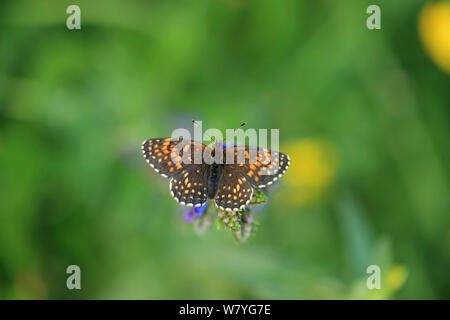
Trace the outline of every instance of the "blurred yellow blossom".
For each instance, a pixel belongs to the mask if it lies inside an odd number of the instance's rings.
[[[281,149],[290,156],[291,163],[285,178],[286,185],[289,186],[288,191],[287,202],[296,205],[304,205],[313,201],[319,197],[323,192],[327,188],[333,183],[336,174],[337,160],[336,150],[332,144],[324,140],[312,138],[300,139],[287,144]]]
[[[437,3],[429,3],[424,6],[419,16],[419,35],[427,53],[436,64],[442,69],[448,73],[450,73],[450,2],[439,2]]]
[[[400,265],[393,265],[389,270],[386,279],[386,285],[388,290],[392,292],[397,290],[403,285],[407,278],[408,274],[406,268]]]

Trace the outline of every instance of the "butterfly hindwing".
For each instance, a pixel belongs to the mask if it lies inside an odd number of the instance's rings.
[[[156,138],[154,139],[149,139],[144,141],[141,148],[147,163],[159,174],[164,177],[173,177],[177,175],[189,166],[194,162],[194,154],[203,155],[204,149],[208,147],[198,142],[190,140],[174,140],[170,138]]]
[[[224,166],[222,172],[215,199],[216,206],[221,210],[234,211],[242,209],[247,205],[248,205],[253,194],[253,189],[247,178],[243,175],[241,173],[238,165],[229,164]]]
[[[171,179],[170,186],[171,193],[173,198],[182,205],[198,207],[204,205],[208,199],[207,189],[208,169],[205,165],[190,164],[187,168]]]

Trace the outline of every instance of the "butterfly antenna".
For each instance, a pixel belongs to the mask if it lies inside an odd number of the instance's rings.
[[[241,128],[247,124],[248,123],[244,121],[237,129],[236,127],[236,130]]]
[[[192,119],[192,123],[195,125],[196,125],[201,128],[200,126],[195,119]],[[206,136],[210,141],[214,141],[213,140],[210,136],[206,134]]]
[[[247,123],[245,120],[242,124],[241,122],[241,125],[235,129],[235,131],[245,126]],[[225,142],[226,147],[227,146],[229,141],[227,139],[227,142]],[[234,140],[234,137],[233,138]]]

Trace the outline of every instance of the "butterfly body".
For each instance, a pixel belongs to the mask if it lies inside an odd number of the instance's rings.
[[[163,177],[170,179],[170,189],[172,197],[182,205],[199,207],[203,205],[210,199],[214,199],[216,206],[222,210],[233,211],[242,209],[249,204],[254,188],[261,189],[270,185],[285,173],[290,163],[289,157],[279,152],[260,148],[244,147],[232,147],[224,149],[220,143],[216,143],[213,148],[192,140],[163,138],[144,140],[142,147],[144,157],[151,167]]]
[[[223,171],[222,165],[215,164],[211,164],[209,167],[207,181],[208,199],[213,199],[216,195],[218,190],[218,186],[221,175]]]

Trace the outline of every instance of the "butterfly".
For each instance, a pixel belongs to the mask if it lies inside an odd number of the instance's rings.
[[[211,147],[192,140],[165,138],[146,139],[142,144],[142,152],[148,164],[163,177],[170,180],[169,186],[172,197],[181,205],[197,207],[204,206],[209,199],[214,200],[216,207],[225,211],[236,211],[244,209],[250,202],[255,189],[262,189],[270,185],[280,178],[286,171],[290,164],[289,156],[280,152],[262,148],[242,146],[225,147],[218,141]]]

